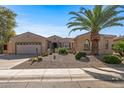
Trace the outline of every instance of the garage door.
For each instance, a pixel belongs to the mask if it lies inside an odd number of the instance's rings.
[[[41,43],[35,42],[18,42],[16,45],[16,53],[19,54],[37,54],[38,51],[38,54],[41,54]]]

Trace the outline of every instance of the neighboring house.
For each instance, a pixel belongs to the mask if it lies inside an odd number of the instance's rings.
[[[61,47],[67,48],[73,51],[74,52],[84,51],[85,52],[88,54],[92,53],[91,52],[92,47],[91,44],[92,46],[91,42],[92,43],[90,39],[90,33],[86,33],[78,36],[75,38],[64,38],[54,35],[47,38],[39,35],[34,34],[30,32],[26,32],[26,33],[21,34],[14,37],[10,39],[10,40],[5,48],[6,51],[5,52],[9,54],[37,54],[35,53],[41,54],[47,51],[49,50],[47,49],[53,49]],[[117,36],[113,35],[108,35],[100,34],[99,49],[99,54],[111,54],[113,52],[112,49],[113,39]]]
[[[87,53],[88,54],[92,53],[91,52],[92,47],[92,43],[90,39],[90,33],[87,33],[80,35],[75,38],[74,40],[75,44],[75,48],[76,52],[83,51]],[[109,54],[113,53],[112,49],[113,39],[117,36],[113,35],[108,35],[100,34],[99,49],[99,54]]]
[[[124,36],[118,36],[120,37],[116,37],[113,39],[114,43],[115,43],[121,40],[124,40]]]

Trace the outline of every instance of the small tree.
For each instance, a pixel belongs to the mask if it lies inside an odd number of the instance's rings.
[[[8,44],[7,43],[11,37],[15,36],[15,32],[14,29],[16,26],[16,22],[15,17],[16,19],[17,14],[16,14],[11,10],[5,7],[1,6],[0,7],[0,53],[3,53],[3,50],[4,44]]]
[[[114,51],[118,53],[122,56],[124,56],[124,41],[118,41],[117,43],[112,46],[114,47],[112,47]]]

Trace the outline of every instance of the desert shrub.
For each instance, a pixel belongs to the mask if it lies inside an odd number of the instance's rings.
[[[34,57],[30,60],[33,62],[38,62],[38,58],[36,57]]]
[[[48,56],[48,52],[44,52],[42,55],[43,57]]]
[[[42,59],[43,61],[42,56],[38,56],[38,62],[42,61]]]
[[[122,59],[120,57],[113,55],[107,55],[103,57],[103,61],[106,63],[111,64],[117,64],[121,63]]]
[[[52,52],[50,52],[49,55],[52,55]]]
[[[65,48],[59,48],[59,54],[66,55],[68,54],[68,50]]]
[[[31,61],[34,62],[38,62],[42,61],[42,56],[37,56],[39,57],[35,57],[31,58]]]
[[[117,43],[112,46],[112,49],[116,52],[118,53],[122,56],[124,56],[124,41],[118,41]]]
[[[76,60],[80,60],[82,56],[83,57],[86,57],[86,53],[84,52],[78,52],[75,56]]]

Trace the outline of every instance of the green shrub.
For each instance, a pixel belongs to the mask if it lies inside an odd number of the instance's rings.
[[[118,53],[122,56],[124,56],[124,41],[118,41],[117,43],[112,46],[112,49],[116,52]]]
[[[59,48],[59,54],[66,55],[68,54],[68,50],[65,48]]]
[[[121,63],[122,59],[120,57],[112,55],[107,55],[103,57],[103,61],[106,63],[111,64],[117,64]]]
[[[82,56],[83,57],[86,57],[86,53],[84,52],[78,52],[75,56],[76,60],[80,60]]]

